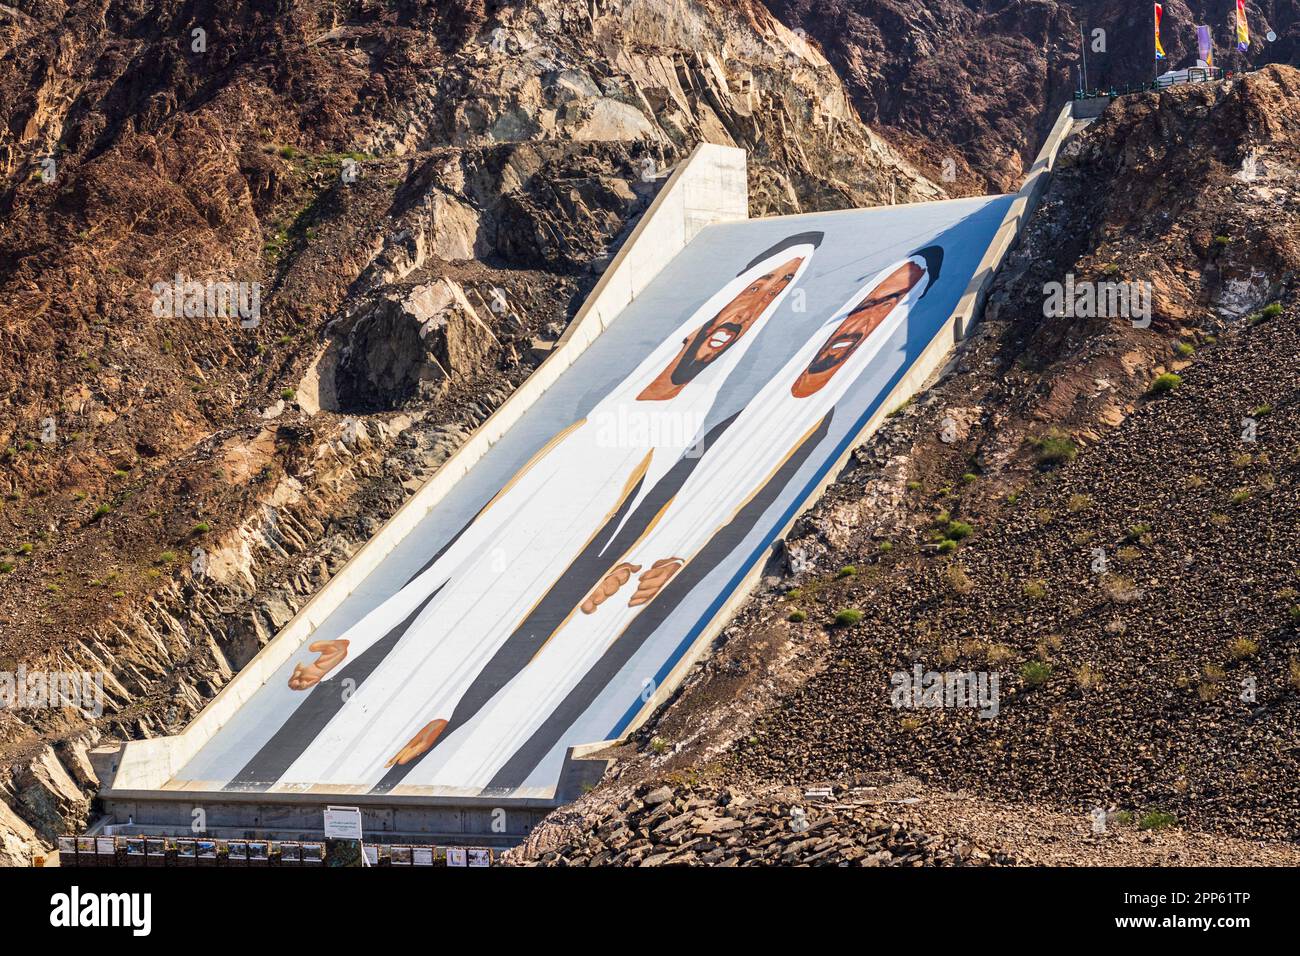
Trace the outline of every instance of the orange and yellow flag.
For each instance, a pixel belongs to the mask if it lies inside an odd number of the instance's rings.
[[[1161,4],[1157,3],[1154,6],[1154,40],[1155,58],[1162,61],[1166,56],[1161,43],[1160,28],[1163,9]]]

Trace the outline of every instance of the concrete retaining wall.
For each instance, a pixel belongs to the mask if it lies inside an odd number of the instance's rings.
[[[1105,110],[1112,100],[1109,96],[1105,96],[1073,101],[1071,105],[1072,109],[1072,114],[1075,119],[1086,119],[1099,117]]]
[[[748,218],[747,160],[745,150],[703,143],[671,174],[546,360],[463,444],[353,557],[197,716],[182,734],[104,747],[92,753],[93,763],[108,792],[156,790],[168,782],[379,565],[396,546],[562,374],[706,224]]]

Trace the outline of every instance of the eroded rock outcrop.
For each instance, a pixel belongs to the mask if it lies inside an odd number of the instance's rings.
[[[412,400],[429,401],[443,394],[454,378],[466,383],[501,345],[457,282],[444,279],[403,290],[393,290],[365,308],[354,318],[335,371],[338,409],[346,411],[370,411],[398,407]]]

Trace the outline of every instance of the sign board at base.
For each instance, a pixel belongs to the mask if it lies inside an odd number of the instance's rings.
[[[324,834],[327,839],[362,840],[362,834],[361,813],[358,807],[328,806],[324,812]]]

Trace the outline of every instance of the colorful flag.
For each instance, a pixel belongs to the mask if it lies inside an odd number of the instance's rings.
[[[1250,45],[1250,41],[1245,6],[1245,0],[1237,0],[1236,24],[1237,30],[1238,50],[1242,52],[1248,51]]]
[[[1208,67],[1213,68],[1213,49],[1211,29],[1209,25],[1197,25],[1198,49],[1198,59]]]
[[[1162,15],[1162,5],[1157,2],[1154,6],[1154,46],[1156,59],[1161,60],[1167,58],[1163,49],[1160,36],[1160,27]],[[1243,0],[1238,0],[1239,5]]]

